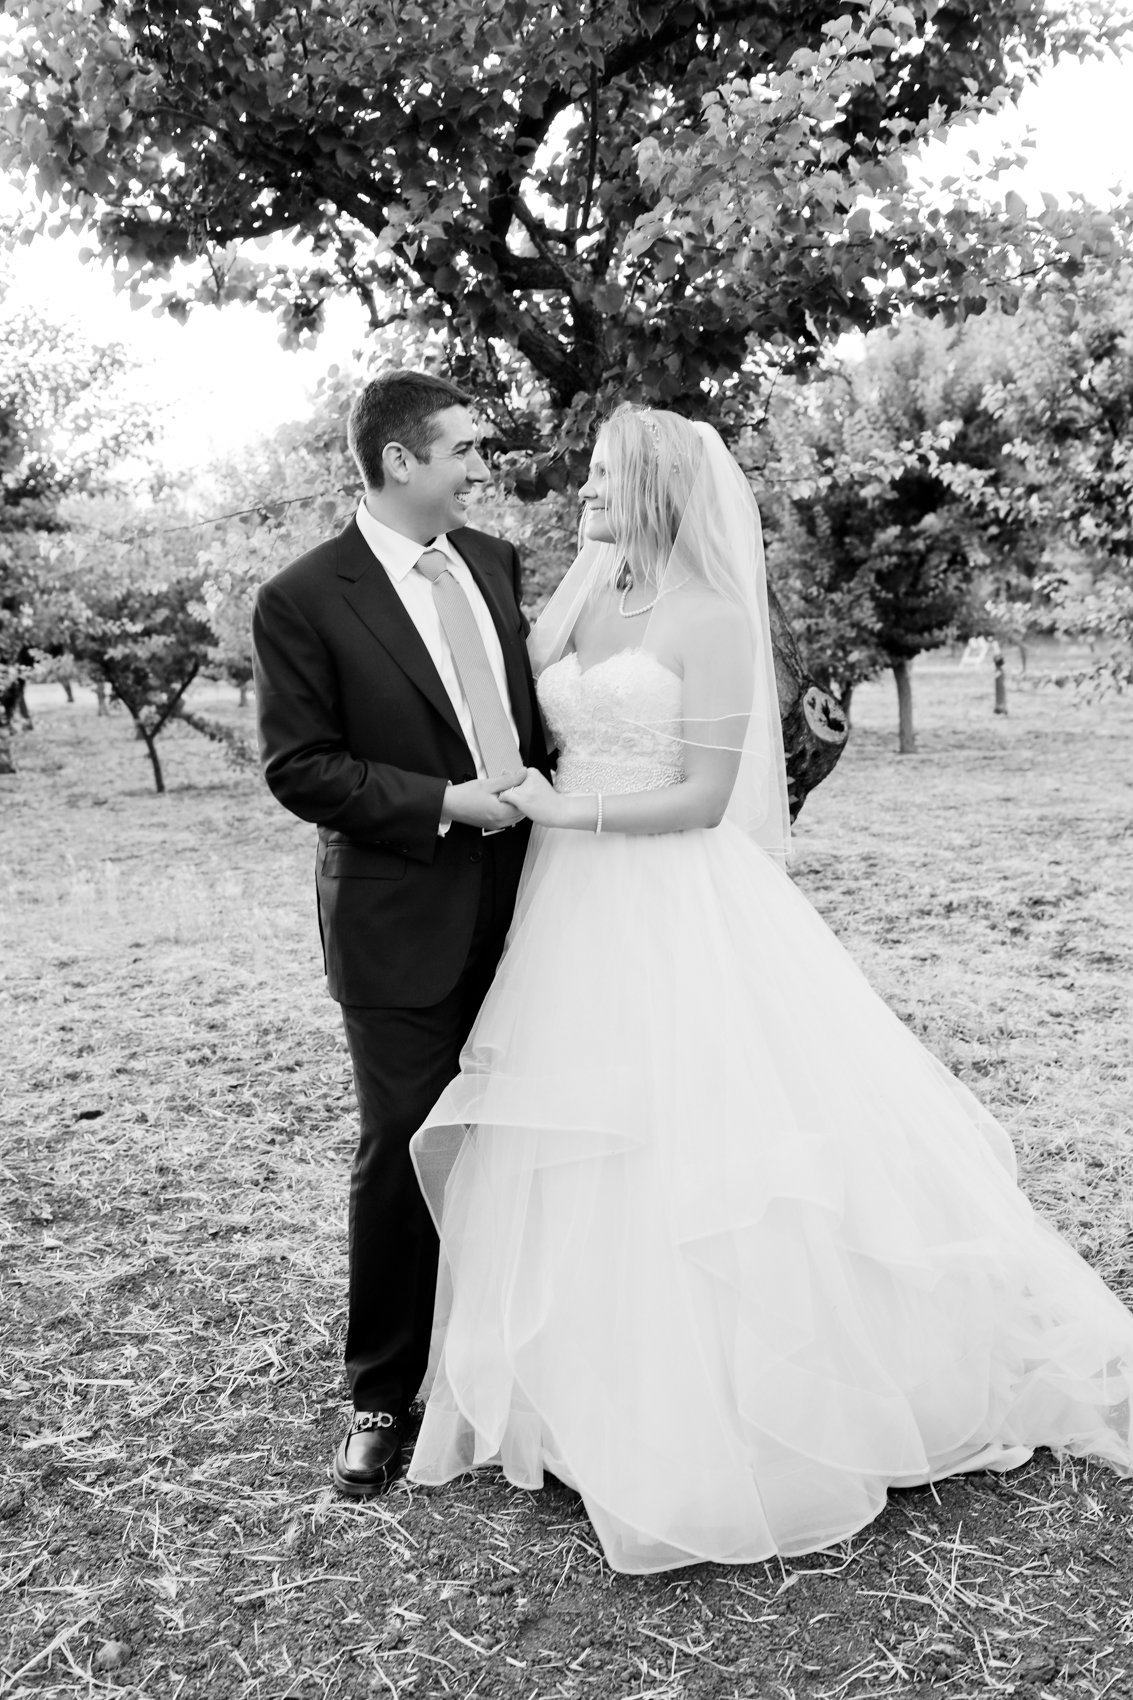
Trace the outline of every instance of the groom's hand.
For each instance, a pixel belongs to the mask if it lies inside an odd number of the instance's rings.
[[[488,780],[474,780],[447,786],[441,806],[441,822],[454,821],[483,829],[498,830],[512,825],[523,818],[521,812],[512,806],[501,801],[498,794],[521,783],[524,776],[524,769],[517,772]]]

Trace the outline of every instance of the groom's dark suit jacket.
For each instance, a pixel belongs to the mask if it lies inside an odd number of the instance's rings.
[[[254,663],[261,746],[268,786],[284,807],[319,827],[316,879],[326,972],[331,996],[348,1005],[414,1008],[436,1004],[453,988],[466,960],[477,912],[485,842],[479,830],[454,823],[443,837],[437,832],[445,784],[475,778],[474,762],[440,677],[389,577],[352,521],[341,535],[315,548],[267,582],[257,596],[254,618]],[[516,550],[504,541],[464,528],[449,537],[473,573],[498,630],[523,760],[546,770],[546,756],[525,642],[527,624],[519,610],[520,571]],[[524,822],[494,837],[492,851],[518,875],[529,831]]]

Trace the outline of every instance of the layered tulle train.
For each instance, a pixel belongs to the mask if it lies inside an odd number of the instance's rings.
[[[443,1240],[433,1383],[409,1475],[428,1484],[495,1462],[515,1484],[538,1487],[546,1468],[579,1489],[611,1565],[641,1572],[705,1560],[743,1562],[811,1550],[845,1539],[879,1513],[888,1489],[975,1468],[1009,1469],[1040,1445],[1101,1458],[1129,1473],[1133,1318],[1017,1191],[1011,1145],[996,1123],[890,1013],[789,878],[726,822],[717,829],[648,837],[536,832],[507,952],[453,1082],[414,1141],[414,1159]]]

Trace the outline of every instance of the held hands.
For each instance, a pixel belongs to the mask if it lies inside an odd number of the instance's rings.
[[[564,800],[537,769],[531,768],[488,780],[476,780],[448,786],[442,805],[441,818],[477,827],[497,830],[514,824],[524,817],[543,825],[566,825]]]
[[[447,786],[441,808],[441,820],[457,822],[482,829],[499,830],[513,825],[523,817],[521,810],[503,799],[501,793],[519,785],[524,776],[524,769],[486,781],[478,779]]]
[[[511,805],[534,823],[546,826],[557,826],[567,824],[564,798],[556,792],[544,775],[535,768],[528,768],[522,782],[502,791],[500,801]]]

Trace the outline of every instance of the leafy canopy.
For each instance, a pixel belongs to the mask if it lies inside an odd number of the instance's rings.
[[[816,378],[781,395],[759,449],[763,457],[769,565],[816,678],[845,692],[862,679],[943,643],[968,613],[974,586],[982,578],[1016,582],[1035,574],[1042,554],[1024,480],[1008,450],[1009,429],[988,405],[988,392],[1011,381],[1010,335],[1018,321],[991,315],[956,328],[909,319],[894,332],[874,332],[856,358],[848,352]]]
[[[127,392],[133,365],[121,345],[94,342],[76,323],[51,317],[36,306],[5,293],[5,280],[0,276],[0,689],[7,689],[27,671],[34,650],[60,647],[57,610],[44,570],[46,538],[62,529],[60,505],[67,496],[111,488],[122,467],[144,453],[152,436],[151,420],[140,402]]]
[[[907,151],[949,120],[987,106],[1059,52],[1097,51],[1120,32],[1118,22],[1057,17],[1039,0],[760,0],[603,0],[603,4],[530,6],[527,0],[317,0],[300,7],[277,0],[26,0],[12,5],[11,100],[0,157],[96,232],[136,289],[153,289],[175,317],[196,300],[252,299],[281,315],[292,342],[315,335],[329,294],[346,288],[364,301],[374,326],[407,313],[446,333],[465,375],[512,396],[512,445],[532,445],[553,416],[561,446],[578,441],[608,391],[705,412],[708,396],[742,395],[765,362],[804,359],[838,329],[876,325],[910,296],[934,312],[1012,289],[1020,272],[1062,267],[1113,241],[1112,225],[1083,209],[1031,221],[1017,196],[989,215],[968,201],[929,216],[907,181]],[[159,291],[173,261],[198,262],[189,292]],[[283,260],[269,238],[302,237],[304,246]]]
[[[1133,266],[1113,274],[1088,269],[1072,292],[1054,293],[1029,304],[1012,324],[1004,343],[1008,370],[988,389],[987,406],[1006,435],[1028,509],[1036,523],[1061,534],[1087,553],[1106,556],[1133,582]]]
[[[52,317],[31,303],[5,296],[0,278],[0,525],[7,530],[46,522],[60,499],[70,494],[100,490],[115,482],[123,465],[144,453],[152,438],[152,422],[144,406],[128,392],[134,364],[121,344],[96,342],[75,322]]]

